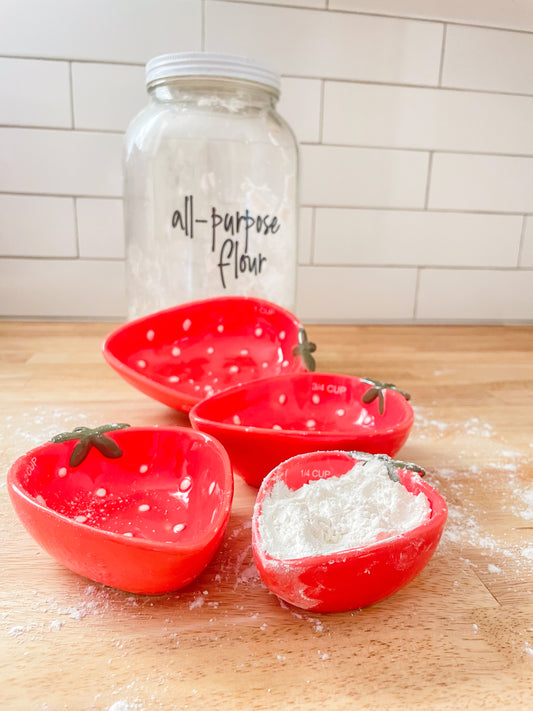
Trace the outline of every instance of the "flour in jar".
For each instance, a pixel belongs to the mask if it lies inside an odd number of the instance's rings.
[[[416,495],[410,492],[399,482],[391,480],[383,462],[378,459],[372,459],[367,462],[357,462],[349,472],[341,476],[314,480],[295,490],[290,490],[284,482],[276,482],[270,494],[263,500],[261,514],[258,521],[260,534],[265,551],[272,556],[281,560],[328,554],[371,544],[377,541],[393,537],[417,527],[430,516],[430,504],[423,493]]]

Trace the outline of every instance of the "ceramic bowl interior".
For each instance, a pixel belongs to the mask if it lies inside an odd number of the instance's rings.
[[[217,437],[227,449],[235,471],[251,484],[258,486],[266,474],[283,460],[300,453],[321,449],[346,449],[393,455],[397,453],[408,437],[414,418],[412,407],[400,391],[390,390],[383,391],[383,413],[380,410],[378,398],[366,404],[362,398],[373,386],[354,376],[304,372],[265,378],[226,390],[197,404],[189,414],[193,427]]]
[[[220,543],[229,517],[233,492],[233,481],[228,457],[218,442],[186,428],[129,428],[106,434],[123,450],[120,458],[106,458],[93,446],[81,464],[72,467],[69,460],[77,441],[44,444],[18,459],[10,470],[8,478],[9,491],[14,507],[25,526],[38,542],[64,565],[89,578],[129,591],[151,593],[177,589],[201,572]]]
[[[420,573],[430,560],[439,542],[447,517],[447,504],[438,492],[415,472],[405,469],[397,469],[401,483],[413,494],[424,493],[430,505],[430,516],[417,527],[398,536],[361,547],[329,554],[284,560],[276,559],[267,553],[261,539],[259,524],[263,501],[269,496],[276,482],[282,481],[293,491],[315,479],[341,476],[349,471],[357,461],[357,457],[346,452],[331,452],[327,451],[299,455],[281,464],[266,477],[261,486],[254,509],[252,527],[252,537],[254,558],[262,579],[269,589],[285,601],[301,608],[318,612],[337,612],[361,608],[379,601],[398,591]]]
[[[225,388],[262,377],[306,369],[299,356],[293,354],[302,327],[299,321],[287,311],[266,301],[245,297],[222,297],[190,303],[153,314],[121,326],[109,335],[103,344],[103,354],[108,363],[131,384],[146,394],[174,408],[187,411],[197,402]]]

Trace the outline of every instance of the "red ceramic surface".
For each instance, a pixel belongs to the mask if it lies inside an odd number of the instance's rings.
[[[147,395],[173,408],[188,411],[196,402],[227,387],[266,376],[305,369],[299,356],[293,354],[293,348],[297,346],[301,323],[289,312],[267,301],[246,297],[221,297],[189,303],[156,313],[120,326],[108,336],[103,345],[103,354],[108,363],[129,383]]]
[[[316,612],[338,612],[365,607],[385,598],[394,593],[411,581],[427,564],[438,545],[447,517],[446,503],[437,491],[412,471],[399,469],[400,482],[412,493],[423,493],[428,499],[431,509],[430,517],[417,527],[396,537],[366,546],[331,554],[287,560],[274,559],[264,550],[259,531],[259,519],[263,502],[277,481],[284,481],[289,488],[294,490],[314,479],[343,475],[353,467],[357,459],[344,452],[316,452],[295,457],[276,468],[264,481],[259,491],[253,514],[252,539],[254,558],[263,582],[280,598],[296,606]]]
[[[95,581],[133,593],[154,594],[175,590],[189,583],[203,571],[220,545],[229,517],[233,493],[233,481],[229,460],[223,448],[214,440],[190,429],[168,427],[164,428],[130,428],[104,433],[122,449],[122,456],[107,459],[94,445],[80,465],[72,466],[69,462],[77,441],[43,444],[19,458],[8,472],[8,489],[14,508],[27,530],[47,552],[68,568]]]
[[[373,386],[354,376],[307,372],[266,378],[224,391],[197,404],[189,414],[194,428],[213,435],[222,443],[229,455],[234,471],[251,485],[259,486],[267,473],[284,460],[301,453],[317,450],[356,450],[394,455],[406,441],[413,423],[413,410],[403,395],[394,390],[383,391],[384,411],[381,415],[377,398],[369,403],[364,403],[361,398]]]

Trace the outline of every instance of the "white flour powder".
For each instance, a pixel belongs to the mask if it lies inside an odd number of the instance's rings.
[[[287,559],[327,554],[362,546],[383,539],[392,537],[416,527],[429,516],[430,508],[427,498],[423,494],[413,495],[400,483],[391,480],[383,463],[375,459],[364,463],[359,462],[347,473],[339,477],[314,480],[293,491],[282,482],[277,482],[268,497],[262,502],[262,512],[259,518],[259,529],[265,550],[276,559]]]

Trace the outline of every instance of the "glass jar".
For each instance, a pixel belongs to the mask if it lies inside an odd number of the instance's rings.
[[[125,136],[124,189],[128,318],[134,318],[184,302],[221,295],[247,295],[266,299],[294,311],[296,293],[298,190],[298,148],[290,127],[276,112],[280,81],[279,75],[262,64],[243,58],[205,53],[187,53],[158,56],[146,65],[146,81],[150,102],[131,123]]]

